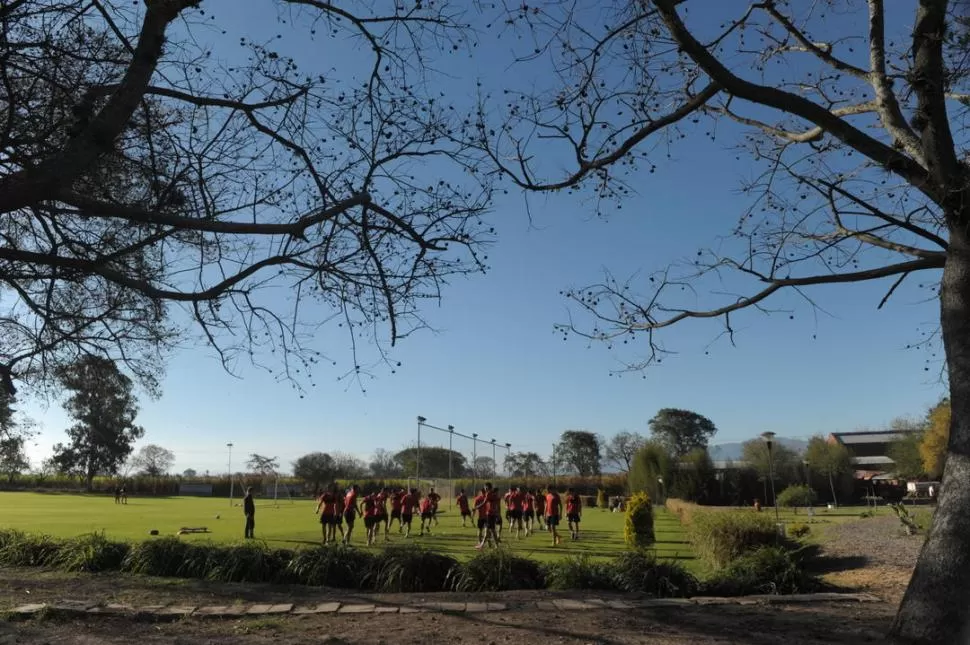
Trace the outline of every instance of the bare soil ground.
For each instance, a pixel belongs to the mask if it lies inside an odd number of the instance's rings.
[[[453,643],[497,645],[541,642],[554,645],[702,645],[735,643],[801,645],[882,643],[922,540],[901,535],[895,518],[873,518],[825,528],[826,581],[881,596],[886,602],[771,605],[716,605],[627,610],[537,611],[533,602],[554,597],[583,597],[582,593],[516,592],[490,594],[429,594],[424,599],[439,601],[505,602],[511,609],[501,612],[452,614],[327,614],[265,618],[217,619],[192,618],[164,621],[143,618],[92,616],[73,619],[44,616],[33,620],[0,622],[0,645],[31,643],[91,645],[133,643],[141,645],[196,643],[258,645],[273,643],[327,643],[331,645],[422,645]],[[250,602],[313,604],[335,599],[344,602],[402,602],[404,596],[361,594],[302,587],[214,583],[128,576],[73,575],[24,569],[0,569],[0,608],[27,603],[83,598],[137,605],[173,603],[193,606]]]

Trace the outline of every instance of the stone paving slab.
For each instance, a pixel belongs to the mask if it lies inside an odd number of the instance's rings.
[[[635,607],[648,608],[674,606],[686,606],[694,604],[690,599],[669,598],[665,599],[661,599],[656,599],[645,600],[635,603]]]
[[[557,609],[564,611],[585,610],[602,608],[602,606],[582,600],[570,599],[555,599],[551,601]]]
[[[61,612],[84,613],[93,607],[97,605],[97,603],[89,600],[77,600],[72,599],[68,600],[60,600],[50,604],[49,608],[53,610]]]
[[[488,603],[480,602],[470,602],[465,604],[465,613],[483,613],[488,611]]]
[[[244,615],[248,608],[244,605],[233,605],[231,606],[210,606],[197,609],[193,616],[214,617],[220,618],[227,617],[236,617]]]
[[[630,602],[619,600],[611,600],[606,602],[606,606],[611,609],[623,610],[627,610],[635,608],[634,604]]]
[[[394,614],[399,613],[400,607],[395,605],[377,605],[375,608],[374,613],[381,614]]]
[[[413,606],[408,606],[404,605],[399,608],[399,613],[404,614],[423,613],[427,610],[417,607]]]
[[[305,606],[294,609],[291,613],[299,615],[330,613],[336,613],[340,607],[340,603],[336,602],[330,602],[309,606]]]
[[[110,603],[106,603],[108,604],[95,606],[87,610],[87,613],[92,614],[115,615],[121,615],[134,612],[134,607],[128,604]]]
[[[188,616],[197,610],[195,606],[166,606],[154,613],[158,616]]]
[[[376,605],[372,604],[346,604],[339,607],[338,613],[359,614],[374,613]]]
[[[508,606],[504,603],[498,603],[489,602],[487,605],[487,611],[506,611]]]
[[[165,608],[165,605],[149,605],[147,606],[142,606],[135,608],[135,612],[141,614],[154,614],[161,610]]]
[[[12,613],[24,616],[38,613],[48,607],[46,603],[32,603],[19,606],[12,609]]]

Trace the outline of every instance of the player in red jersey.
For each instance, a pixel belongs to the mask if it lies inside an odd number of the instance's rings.
[[[493,488],[491,483],[487,482],[484,489],[485,495],[482,503],[486,512],[486,529],[485,534],[481,541],[475,548],[482,549],[487,541],[492,538],[496,546],[500,543],[500,539],[497,533],[497,526],[501,525],[502,521],[501,516],[501,500],[497,491]]]
[[[561,517],[562,505],[559,493],[555,491],[552,485],[547,487],[546,504],[546,523],[552,534],[552,545],[555,546],[561,543],[557,528]]]
[[[413,517],[413,513],[418,504],[419,494],[417,488],[413,488],[402,498],[401,523],[404,527],[405,537],[409,539]]]
[[[336,491],[330,491],[324,490],[318,499],[318,504],[315,511],[319,516],[322,532],[322,543],[325,545],[335,540],[335,531]]]
[[[379,514],[376,494],[371,494],[364,497],[362,501],[362,511],[366,533],[367,545],[370,546],[374,544],[376,540],[376,535],[379,524]]]
[[[522,536],[523,522],[523,494],[518,487],[513,487],[507,497],[507,505],[510,522],[510,532],[514,532],[515,537],[519,540]]]
[[[523,490],[522,505],[522,515],[525,531],[525,535],[528,536],[533,532],[533,528],[535,516],[535,498],[531,490]]]
[[[347,529],[343,539],[344,544],[350,544],[355,521],[358,514],[362,514],[358,505],[359,485],[353,484],[345,496],[343,517],[347,524]]]
[[[389,490],[384,486],[375,496],[375,500],[377,505],[377,521],[378,525],[383,524],[383,530],[385,541],[388,541],[389,527],[389,521],[387,509],[387,501],[389,497]],[[380,525],[375,530],[375,534],[379,533]]]
[[[421,520],[420,531],[419,537],[425,535],[425,527],[427,524],[427,531],[430,536],[431,532],[431,527],[434,516],[434,505],[430,495],[424,497],[419,504]]]
[[[505,505],[505,520],[508,522],[510,530],[511,531],[513,524],[512,513],[512,509],[510,503],[511,498],[514,493],[515,488],[512,486],[510,486],[507,492],[503,495],[502,499]]]
[[[535,500],[536,520],[540,530],[549,530],[545,522],[545,518],[546,496],[542,489],[538,488],[535,494]]]
[[[478,542],[480,543],[484,540],[488,517],[488,511],[486,507],[486,492],[484,488],[479,490],[479,494],[473,499],[473,509],[477,511],[478,516],[477,520],[478,536]]]
[[[469,505],[468,499],[463,489],[460,489],[456,498],[456,502],[459,508],[461,519],[461,526],[466,527],[466,520],[470,518],[472,514]]]
[[[432,518],[436,527],[438,525],[438,521],[437,517],[438,507],[441,497],[435,490],[434,487],[431,487],[426,499],[430,500]],[[429,523],[429,533],[430,531],[430,521]]]
[[[579,540],[579,527],[581,518],[582,506],[580,497],[573,488],[567,489],[566,506],[566,516],[571,535],[571,540]]]
[[[396,519],[399,525],[398,531],[400,534],[403,530],[402,515],[402,510],[403,500],[407,493],[404,489],[399,489],[391,494],[390,498],[391,506],[390,522],[392,522]]]

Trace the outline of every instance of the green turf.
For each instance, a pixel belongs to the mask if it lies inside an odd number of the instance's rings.
[[[173,535],[181,527],[206,526],[212,533],[181,536],[185,540],[230,543],[240,541],[244,525],[242,510],[223,499],[188,497],[150,498],[131,497],[127,505],[116,505],[112,497],[92,495],[0,492],[0,527],[64,537],[103,531],[110,539],[150,540],[149,531],[156,528],[161,535]],[[623,515],[589,507],[583,514],[580,541],[569,541],[566,525],[560,526],[564,539],[560,546],[552,548],[549,533],[541,532],[518,541],[505,533],[502,541],[519,554],[541,561],[553,560],[563,556],[584,553],[596,558],[611,558],[626,550],[623,538]],[[256,537],[273,547],[295,548],[320,544],[320,528],[313,501],[280,502],[278,509],[267,501],[257,501]],[[390,537],[390,544],[415,543],[461,559],[473,556],[477,531],[470,527],[462,529],[455,511],[445,508],[430,536],[417,537],[419,522],[415,520],[411,538],[407,540],[393,528]],[[685,561],[694,559],[676,518],[660,509],[657,517],[658,555]],[[355,546],[365,547],[363,524],[358,520],[352,541]]]

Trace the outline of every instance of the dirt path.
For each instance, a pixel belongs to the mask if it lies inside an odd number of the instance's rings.
[[[129,617],[84,616],[79,618],[60,618],[49,615],[30,620],[0,623],[0,645],[19,643],[77,644],[82,645],[136,643],[144,645],[167,643],[199,643],[257,645],[268,643],[329,643],[333,645],[392,645],[462,643],[489,645],[542,642],[558,645],[701,645],[732,643],[803,645],[830,643],[880,642],[894,608],[886,603],[832,603],[804,605],[722,605],[616,610],[607,608],[574,612],[536,608],[536,602],[563,597],[581,598],[587,594],[543,592],[514,592],[487,594],[427,594],[422,600],[445,602],[502,602],[509,610],[484,613],[348,614],[212,619],[190,617],[176,620]],[[416,600],[414,595],[353,594],[340,591],[265,585],[223,584],[126,576],[71,575],[31,570],[0,570],[0,605],[10,607],[27,602],[51,602],[63,599],[91,598],[115,603],[200,605],[249,601],[309,604],[338,599],[344,602],[397,603]]]

